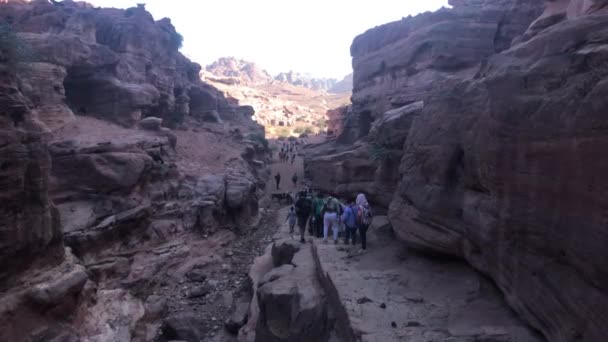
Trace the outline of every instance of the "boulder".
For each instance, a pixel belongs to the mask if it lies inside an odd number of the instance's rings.
[[[285,265],[291,264],[295,254],[299,251],[301,247],[301,243],[297,241],[293,240],[283,240],[275,242],[272,246],[271,253],[273,261],[274,267],[279,267]]]
[[[259,315],[256,330],[255,341],[273,342],[286,341],[293,342],[316,341],[328,341],[329,335],[328,308],[324,293],[317,278],[311,247],[307,246],[295,254],[291,264],[278,267],[267,273],[260,282],[257,292],[257,300],[259,308]]]
[[[88,277],[84,267],[77,265],[72,270],[49,283],[41,283],[34,286],[28,291],[28,297],[36,306],[48,309],[49,308],[63,303],[68,296],[77,296],[82,289],[88,279]]]
[[[153,117],[149,117],[142,119],[139,123],[139,125],[142,129],[154,131],[160,131],[161,129],[163,120],[161,118]]]
[[[206,332],[204,327],[205,325],[205,320],[194,312],[184,312],[173,314],[165,319],[161,329],[163,336],[166,340],[176,340],[195,341],[199,341],[205,338]]]
[[[237,335],[239,331],[247,322],[249,317],[249,313],[250,303],[248,302],[241,302],[236,304],[232,311],[231,315],[226,320],[224,324],[227,331],[234,335]]]
[[[139,183],[143,174],[152,166],[153,160],[148,154],[142,151],[137,153],[129,152],[88,153],[83,151],[65,155],[55,154],[53,160],[53,174],[56,175],[57,185],[64,190],[73,190],[98,193],[129,192]]]

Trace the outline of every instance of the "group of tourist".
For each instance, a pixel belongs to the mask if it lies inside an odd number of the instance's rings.
[[[324,243],[327,243],[331,230],[333,240],[336,246],[339,242],[340,231],[344,232],[344,244],[356,246],[359,238],[361,245],[361,251],[365,251],[367,247],[367,232],[372,220],[372,211],[365,195],[361,193],[351,202],[347,204],[341,203],[335,196],[327,195],[322,192],[315,193],[311,190],[303,190],[298,193],[294,206],[291,207],[287,219],[292,237],[294,233],[296,222],[300,231],[300,242],[305,243],[305,233],[307,226],[310,235],[319,238],[323,238]]]
[[[284,142],[279,153],[279,160],[282,162],[289,162],[291,159],[291,164],[294,164],[297,154],[297,144],[294,142]]]
[[[277,172],[274,177],[275,179],[276,186],[276,190],[280,190],[281,179],[282,179],[280,172]],[[293,187],[296,188],[298,183],[299,177],[296,171],[294,173],[291,179],[293,184]]]

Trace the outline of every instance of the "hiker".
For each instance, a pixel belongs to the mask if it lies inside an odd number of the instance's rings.
[[[293,165],[295,161],[296,156],[297,155],[293,154],[291,160],[291,164]]]
[[[342,215],[341,218],[345,226],[345,244],[349,245],[351,238],[352,240],[352,245],[355,246],[356,244],[356,238],[358,226],[358,214],[359,210],[357,206],[355,206],[355,202],[351,202],[351,204],[347,206]]]
[[[276,189],[279,190],[280,188],[280,186],[281,176],[279,172],[277,172],[275,176],[276,185]]]
[[[373,215],[371,208],[366,198],[365,194],[361,193],[356,197],[356,205],[358,210],[357,215],[357,224],[359,232],[361,239],[362,251],[365,251],[367,246],[366,243],[366,235],[367,231],[370,226],[372,221]]]
[[[315,236],[319,238],[323,237],[323,212],[322,214],[324,203],[325,205],[324,197],[323,193],[318,193],[313,199],[313,211],[312,224]]]
[[[297,172],[292,176],[292,181],[295,189],[296,186],[297,188],[298,177]]]
[[[310,199],[304,191],[303,191],[299,193],[298,198],[295,205],[298,224],[300,231],[300,238],[301,236],[300,242],[305,243],[304,235],[305,235],[306,228],[310,214],[312,210],[312,204]]]
[[[287,216],[287,220],[289,224],[290,233],[292,236],[293,239],[294,228],[296,223],[296,217],[295,208],[292,206]]]
[[[333,233],[333,239],[335,244],[338,245],[338,234],[340,223],[341,205],[337,199],[332,196],[328,196],[330,197],[326,200],[322,210],[323,214],[323,233],[324,243],[327,243],[329,229],[332,229]]]

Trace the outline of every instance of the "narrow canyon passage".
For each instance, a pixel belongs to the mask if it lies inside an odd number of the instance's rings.
[[[412,250],[396,239],[386,216],[376,215],[369,231],[368,251],[362,253],[359,246],[345,245],[341,236],[339,245],[323,243],[322,239],[306,234],[306,243],[300,243],[298,236],[291,235],[285,218],[290,207],[284,207],[279,213],[277,222],[279,229],[265,255],[257,259],[252,271],[258,273],[250,278],[259,280],[254,286],[258,299],[254,306],[256,321],[250,321],[242,333],[256,329],[256,341],[416,341],[505,341],[540,342],[545,340],[540,334],[529,327],[511,311],[500,292],[493,283],[462,261],[423,255]],[[272,172],[304,172],[300,160],[292,167],[289,162],[274,163]],[[315,182],[306,182],[314,189]]]
[[[604,342],[608,333],[608,214],[608,0],[454,0],[349,2],[280,2],[241,0],[198,3],[150,0],[145,4],[130,0],[0,0],[0,341],[25,342]],[[368,229],[368,249],[307,236],[305,242],[288,232],[288,214],[296,193],[305,186],[338,199],[327,204],[328,222],[341,205],[360,197],[350,224]],[[294,162],[278,160],[281,145],[301,140]]]

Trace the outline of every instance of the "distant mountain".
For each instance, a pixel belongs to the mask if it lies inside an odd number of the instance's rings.
[[[236,84],[253,85],[270,84],[274,82],[279,82],[319,91],[324,91],[329,93],[340,94],[350,93],[352,90],[353,79],[352,74],[348,75],[341,81],[331,78],[316,78],[309,75],[291,71],[287,72],[283,72],[273,77],[265,70],[254,63],[232,57],[223,57],[206,67],[207,77],[216,78],[212,81],[228,84]]]
[[[218,77],[233,79],[229,80],[224,79],[224,81],[229,83],[236,82],[251,85],[272,83],[273,77],[265,70],[261,68],[254,63],[234,58],[235,57],[223,57],[206,67],[206,71],[211,74]]]
[[[300,86],[315,90],[319,90],[328,91],[339,81],[335,79],[320,78],[316,78],[303,74],[298,73],[293,71],[288,72],[281,73],[274,78],[274,79],[281,82],[289,83],[296,86]]]
[[[348,75],[347,74],[343,80],[336,83],[334,85],[331,89],[328,90],[328,92],[338,94],[348,93],[352,92],[353,88],[353,75],[352,73]]]

